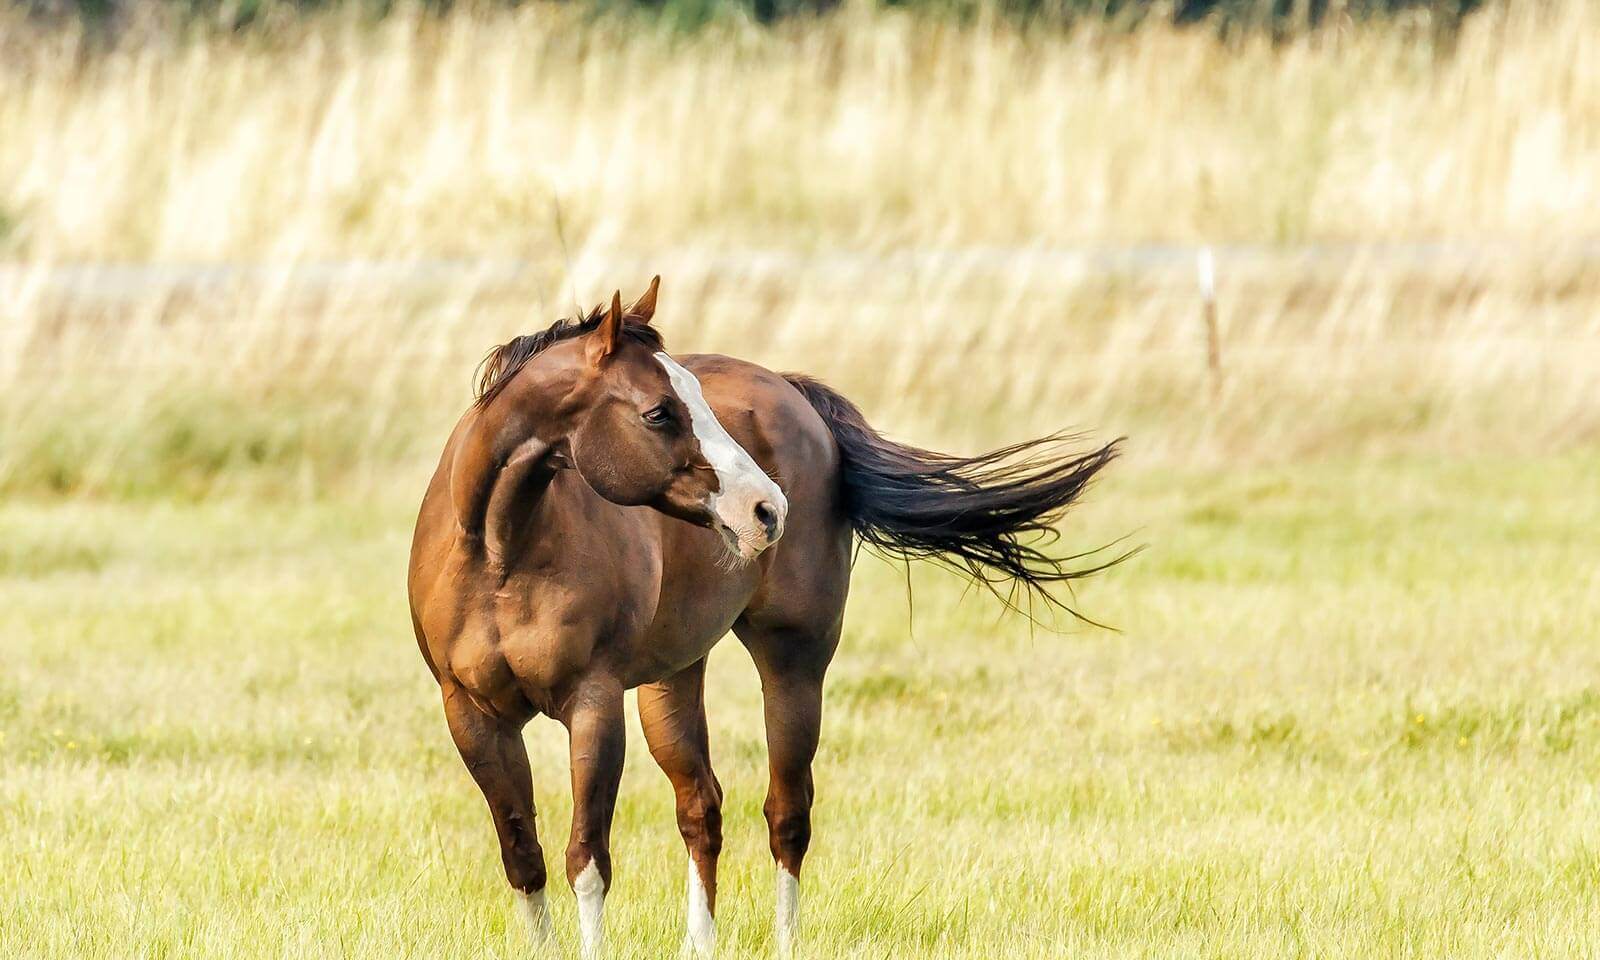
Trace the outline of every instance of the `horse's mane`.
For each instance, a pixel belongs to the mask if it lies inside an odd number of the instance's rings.
[[[532,358],[556,343],[575,338],[595,330],[604,318],[609,308],[608,304],[600,304],[578,317],[557,320],[547,328],[536,333],[521,335],[493,348],[479,365],[476,376],[475,406],[486,406]],[[622,335],[655,351],[663,349],[663,341],[659,331],[634,314],[630,313],[623,318]]]

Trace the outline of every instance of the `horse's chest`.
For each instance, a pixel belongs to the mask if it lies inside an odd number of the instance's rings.
[[[525,683],[546,689],[556,689],[600,665],[610,648],[618,641],[625,642],[643,632],[652,612],[646,591],[591,591],[580,585],[545,585],[502,595],[496,613],[501,652],[512,669]]]

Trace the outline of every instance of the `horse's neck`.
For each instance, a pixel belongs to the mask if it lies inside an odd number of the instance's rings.
[[[552,461],[554,454],[550,446],[542,441],[530,440],[502,468],[492,486],[484,514],[483,538],[486,550],[493,556],[505,559],[519,552],[520,548],[534,533],[543,512],[539,508],[550,492],[551,483],[559,469]]]
[[[469,414],[456,447],[450,473],[451,496],[459,524],[470,539],[480,540],[490,556],[503,556],[515,546],[535,512],[533,508],[561,466],[559,447],[565,432],[553,400],[535,384],[528,388],[502,393],[490,405]]]

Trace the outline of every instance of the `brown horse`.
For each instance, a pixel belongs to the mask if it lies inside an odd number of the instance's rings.
[[[675,790],[678,825],[689,854],[687,945],[703,955],[713,950],[722,793],[710,761],[703,695],[706,656],[730,628],[752,655],[761,680],[771,777],[764,810],[777,871],[776,940],[785,954],[797,933],[800,868],[811,837],[812,763],[818,743],[824,675],[839,642],[855,539],[895,556],[942,558],[994,586],[1008,580],[1036,590],[1086,574],[1030,545],[1115,455],[1115,443],[1078,457],[1054,451],[1050,437],[971,459],[896,445],[874,431],[849,401],[817,381],[714,355],[668,356],[653,326],[658,279],[626,310],[619,301],[496,348],[485,362],[476,400],[453,431],[421,505],[409,571],[410,606],[420,649],[441,688],[446,719],[462,758],[486,798],[500,841],[505,872],[537,940],[549,937],[545,873],[521,728],[537,713],[555,718],[568,728],[574,810],[564,866],[577,899],[584,956],[601,952],[603,903],[612,881],[609,835],[624,753],[623,691],[636,687],[645,740]]]

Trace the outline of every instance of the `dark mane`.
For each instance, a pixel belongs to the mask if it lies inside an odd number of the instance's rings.
[[[475,406],[486,406],[531,359],[554,344],[586,334],[596,329],[607,313],[607,304],[596,305],[587,314],[574,318],[562,318],[540,332],[519,336],[493,348],[479,365],[476,376]],[[659,332],[632,313],[625,315],[622,331],[624,337],[656,351],[663,349],[663,341]]]

